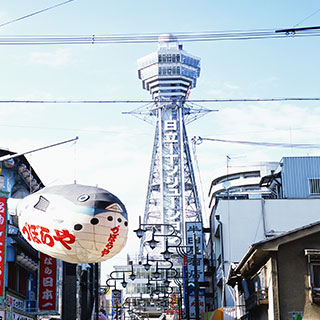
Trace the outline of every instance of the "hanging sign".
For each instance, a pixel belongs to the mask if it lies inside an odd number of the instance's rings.
[[[39,310],[56,310],[56,293],[57,289],[56,285],[57,281],[57,266],[56,259],[47,255],[40,253],[40,261],[39,284]]]
[[[6,203],[7,199],[4,197],[0,197],[0,297],[4,297],[4,285],[5,277],[4,279],[5,260],[6,242],[5,244],[6,238],[6,220],[7,222],[6,215]]]
[[[122,296],[122,291],[120,290],[116,290],[116,289],[112,291],[112,319],[117,320],[121,320],[121,314],[122,314],[121,310]]]

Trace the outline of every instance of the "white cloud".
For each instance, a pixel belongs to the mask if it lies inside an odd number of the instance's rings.
[[[71,55],[71,50],[69,49],[56,49],[55,51],[51,52],[32,52],[29,57],[29,59],[30,63],[35,64],[45,65],[53,67],[60,67],[69,64]]]

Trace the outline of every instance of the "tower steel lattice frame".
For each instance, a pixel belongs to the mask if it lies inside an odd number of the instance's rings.
[[[138,73],[144,88],[150,92],[154,102],[129,113],[140,118],[147,122],[155,123],[155,129],[154,140],[143,223],[147,225],[155,225],[160,234],[166,235],[169,231],[167,225],[173,226],[176,230],[179,237],[185,242],[185,221],[202,221],[201,206],[198,194],[186,129],[186,123],[190,122],[211,111],[186,102],[192,88],[196,87],[196,80],[200,74],[200,59],[191,55],[185,51],[173,35],[164,35],[159,37],[158,51],[138,60],[139,68]],[[139,254],[143,258],[152,251],[144,244],[152,232],[146,232],[141,241]],[[151,253],[156,257],[164,247],[164,241]],[[170,243],[173,239],[168,239]]]

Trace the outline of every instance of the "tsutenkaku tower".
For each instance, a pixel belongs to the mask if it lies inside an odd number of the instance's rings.
[[[148,224],[169,224],[175,227],[182,239],[184,239],[184,227],[186,221],[202,221],[201,208],[195,181],[185,124],[199,117],[200,114],[209,111],[186,103],[191,89],[196,86],[196,81],[200,74],[200,59],[187,53],[178,42],[175,36],[167,34],[159,37],[158,50],[138,60],[138,75],[142,82],[142,87],[150,92],[153,102],[151,106],[141,108],[129,113],[142,116],[145,121],[153,120],[155,124],[155,133],[148,187],[143,223]],[[144,255],[146,248],[143,243],[147,240],[143,237],[140,248],[140,255]],[[161,231],[166,231],[164,226]],[[157,254],[155,249],[152,254]],[[159,253],[161,248],[157,248]]]

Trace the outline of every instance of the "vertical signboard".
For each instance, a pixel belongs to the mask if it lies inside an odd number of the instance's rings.
[[[0,197],[0,299],[4,297],[5,294],[4,290],[5,288],[4,283],[5,279],[4,278],[5,260],[5,256],[6,242],[5,244],[6,238],[6,203],[7,199],[4,197]]]
[[[183,267],[182,271],[183,275],[183,285],[184,309],[187,316],[189,315],[189,308],[188,283],[188,277],[187,262],[187,258],[185,255],[183,258]]]
[[[164,223],[173,226],[178,234],[181,235],[181,223],[183,220],[181,216],[182,212],[182,202],[181,175],[178,168],[182,167],[180,154],[183,152],[180,146],[181,145],[179,131],[179,121],[172,119],[167,119],[173,111],[171,110],[167,113],[164,111],[163,117],[165,118],[162,123],[162,160],[163,168],[162,172],[163,178],[163,204],[164,202],[163,211]],[[172,240],[168,237],[169,245]]]
[[[204,269],[203,246],[203,237],[202,222],[186,222],[186,244],[191,248],[187,251],[191,253],[187,255],[187,266],[188,288],[189,308],[189,312],[190,318],[196,318],[196,312],[195,285],[194,285],[196,278],[198,282],[204,282]],[[199,301],[199,306],[200,316],[205,310],[205,301],[204,290],[199,289],[197,293]],[[197,240],[196,247],[196,254],[194,255],[192,251],[194,235]],[[194,262],[194,258],[196,258],[197,267],[195,271]]]
[[[56,259],[40,252],[40,261],[39,284],[39,310],[56,310],[56,295],[57,289],[56,285],[57,277],[57,264]]]
[[[196,313],[195,309],[196,307],[195,290],[193,287],[189,287],[189,302],[190,318],[196,318]],[[198,295],[199,303],[199,308],[200,318],[205,311],[205,293],[204,289],[199,289]]]
[[[6,315],[4,310],[0,310],[0,320],[5,320],[6,319]]]
[[[121,307],[122,295],[122,291],[120,290],[112,290],[112,319],[117,320],[121,320]]]

